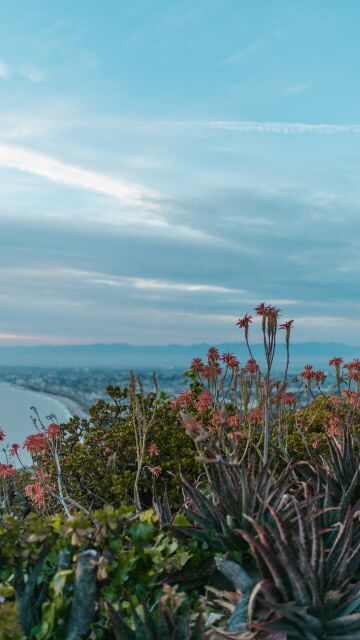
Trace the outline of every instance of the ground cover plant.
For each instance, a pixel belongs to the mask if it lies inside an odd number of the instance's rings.
[[[109,401],[95,403],[87,420],[75,418],[60,426],[52,416],[33,415],[34,432],[22,443],[5,444],[5,432],[0,431],[4,457],[0,465],[1,503],[0,540],[0,639],[74,640],[103,638],[128,640],[227,638],[290,640],[301,638],[308,640],[360,638],[360,361],[343,362],[340,356],[331,359],[335,384],[325,393],[325,373],[307,363],[295,381],[288,378],[293,320],[281,321],[279,309],[262,302],[255,310],[255,318],[247,313],[237,323],[248,348],[248,360],[241,364],[235,355],[210,348],[206,363],[195,357],[184,377],[184,390],[173,399],[160,392],[155,375],[153,392],[145,394],[140,381],[131,373],[127,388],[109,387]],[[251,344],[251,329],[257,317],[264,345],[264,367],[254,360]],[[286,355],[281,376],[273,377],[277,343],[283,338]],[[32,466],[22,465],[22,448],[31,454]]]

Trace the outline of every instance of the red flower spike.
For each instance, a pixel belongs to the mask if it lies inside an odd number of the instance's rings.
[[[149,467],[150,472],[154,477],[158,477],[160,476],[162,472],[162,468],[159,466],[155,466],[153,467]]]
[[[215,347],[210,347],[208,351],[208,362],[209,364],[220,360],[220,355],[217,348]]]
[[[281,329],[284,329],[288,331],[291,329],[294,322],[294,320],[289,320],[279,325],[280,330]]]
[[[202,372],[204,367],[204,364],[201,359],[201,358],[196,357],[198,358],[194,358],[191,364],[191,369],[194,371]]]
[[[229,426],[234,427],[232,428],[240,426],[241,422],[240,416],[232,415],[230,416],[229,416],[227,421],[228,421]]]
[[[357,358],[352,361],[343,365],[343,367],[348,369],[349,370],[355,370],[360,371],[360,362],[358,358]]]
[[[259,304],[254,310],[258,316],[262,316],[266,314],[266,311],[267,307],[265,302],[263,302]]]
[[[43,487],[40,482],[35,482],[37,483],[30,484],[25,487],[25,494],[39,509],[43,509],[45,506],[45,491]]]
[[[250,323],[251,325],[252,321],[252,316],[251,316],[247,314],[242,318],[239,318],[239,319],[236,324],[239,328],[243,328],[247,329]]]
[[[47,429],[47,436],[49,440],[52,440],[58,438],[61,434],[60,426],[55,423],[50,423]]]
[[[309,380],[313,378],[313,366],[311,365],[305,365],[304,369],[300,374],[303,379]]]
[[[197,402],[195,406],[196,406],[197,411],[202,412],[204,412],[208,410],[212,407],[213,402],[213,398],[212,394],[208,391],[204,390],[199,396]]]
[[[9,456],[12,457],[16,456],[17,454],[17,452],[20,447],[20,445],[15,443],[14,444],[13,443],[9,449]]]
[[[246,364],[244,369],[252,375],[256,374],[259,370],[259,367],[257,363],[254,359],[249,359]]]
[[[268,305],[270,306],[266,307],[266,314],[269,318],[276,319],[280,316],[281,310],[278,308]]]
[[[330,360],[329,361],[329,366],[336,366],[334,367],[340,366],[343,362],[343,358],[339,357],[334,357]]]
[[[326,375],[323,371],[319,370],[312,372],[312,376],[316,381],[317,382],[324,382],[327,376]]]
[[[237,370],[239,368],[239,364],[240,364],[238,360],[232,353],[228,352],[229,353],[224,353],[221,358],[221,359],[224,363],[228,367],[233,370]]]
[[[249,412],[248,417],[249,424],[257,424],[262,421],[264,420],[264,414],[262,410],[258,408],[254,408]]]
[[[24,442],[23,447],[32,455],[41,453],[47,450],[48,446],[48,441],[44,433],[40,433],[36,434],[28,435]]]
[[[12,464],[6,464],[0,463],[0,476],[5,479],[6,478],[10,477],[16,474],[16,470]]]
[[[193,398],[193,396],[191,390],[185,390],[181,392],[179,396],[176,396],[171,399],[170,404],[171,408],[175,410],[181,409],[182,407],[187,405],[191,403]]]
[[[213,415],[212,413],[211,421],[210,421],[213,426],[221,425],[225,423],[226,421],[226,417],[223,411],[219,410],[221,411],[214,411]]]
[[[243,432],[237,431],[232,431],[227,434],[227,438],[231,440],[233,440],[243,438],[245,437],[245,434]]]
[[[156,443],[151,443],[148,448],[148,452],[150,456],[154,457],[159,455],[160,454],[160,450]]]

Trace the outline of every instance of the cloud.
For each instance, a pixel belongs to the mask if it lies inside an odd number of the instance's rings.
[[[142,290],[163,290],[193,293],[230,293],[243,294],[246,290],[212,284],[202,283],[188,283],[150,278],[140,277],[119,276],[114,274],[110,274],[63,267],[52,266],[44,268],[36,268],[6,267],[0,268],[0,274],[5,282],[10,282],[15,280],[25,282],[29,280],[33,282],[37,281],[41,283],[50,279],[54,286],[58,282],[74,281],[77,280],[86,284],[104,285],[111,287],[129,287]]]
[[[285,91],[286,94],[292,95],[296,95],[304,92],[311,87],[311,83],[301,83],[293,85],[292,85],[288,87]]]
[[[44,81],[46,77],[45,72],[38,68],[30,65],[24,65],[20,66],[12,66],[11,71],[11,75],[14,76],[26,78],[28,80],[35,83],[40,83]],[[10,76],[10,68],[4,61],[0,60],[0,79],[8,79]]]
[[[214,122],[200,123],[211,129],[227,130],[228,131],[264,133],[283,134],[306,134],[310,133],[321,134],[360,134],[360,124],[336,125],[338,124],[315,124],[284,122],[268,122],[246,121],[212,121]]]
[[[155,290],[164,290],[185,292],[192,293],[212,293],[216,294],[223,293],[244,293],[244,289],[236,289],[220,286],[208,284],[185,283],[151,279],[146,278],[126,277],[103,276],[100,275],[90,278],[87,281],[94,284],[101,284],[109,286],[121,287],[130,285],[136,289]]]
[[[62,162],[52,157],[17,146],[0,144],[0,166],[16,169],[46,178],[56,183],[60,183],[72,187],[77,187],[106,195],[116,199],[125,205],[130,206],[153,207],[155,202],[159,198],[159,194],[143,186],[118,180]]]
[[[273,121],[234,120],[194,121],[142,121],[109,119],[103,126],[128,130],[133,127],[137,132],[156,133],[167,129],[196,130],[204,129],[228,131],[243,133],[274,134],[290,135],[303,134],[322,134],[326,135],[345,134],[360,134],[360,124],[356,123],[350,124],[318,123],[313,123]],[[83,126],[90,126],[90,122],[83,121]],[[100,126],[100,122],[93,121],[93,126]]]
[[[232,64],[240,61],[258,50],[262,46],[263,42],[263,38],[257,38],[248,45],[244,47],[237,52],[227,57],[224,62],[225,65]]]
[[[309,316],[301,316],[296,318],[296,322],[297,326],[303,326],[309,328],[314,328],[339,329],[340,327],[344,330],[355,329],[360,327],[360,321],[357,317],[351,318],[346,316],[334,315],[313,315]]]
[[[25,343],[30,344],[51,344],[55,345],[74,344],[78,344],[80,341],[77,339],[75,340],[71,338],[62,336],[37,335],[29,334],[4,333],[0,333],[0,343],[11,344]]]
[[[35,67],[29,66],[23,66],[20,71],[21,75],[28,80],[36,84],[44,82],[46,78],[46,75],[44,71]]]
[[[17,145],[0,143],[0,167],[11,168],[47,179],[54,183],[77,188],[107,196],[123,206],[114,207],[110,205],[102,209],[100,216],[97,211],[95,215],[78,213],[76,218],[86,217],[87,222],[105,223],[116,226],[125,224],[129,227],[136,227],[138,232],[140,227],[142,234],[147,231],[160,237],[176,237],[185,241],[213,244],[234,244],[232,240],[222,239],[215,235],[211,235],[208,231],[183,221],[182,211],[177,210],[176,205],[157,191],[140,184],[117,179],[70,164],[65,163],[55,158]],[[68,214],[73,217],[72,211]]]
[[[7,79],[9,76],[9,69],[8,67],[4,62],[0,60],[0,79]]]

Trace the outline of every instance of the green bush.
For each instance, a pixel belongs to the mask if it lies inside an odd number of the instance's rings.
[[[160,528],[157,515],[151,509],[136,515],[134,508],[123,507],[117,510],[108,507],[100,511],[95,511],[90,518],[82,514],[76,514],[70,519],[57,515],[45,519],[33,513],[23,520],[7,516],[0,525],[0,640],[21,639],[20,622],[26,638],[45,640],[67,637],[66,627],[74,617],[74,608],[84,623],[81,637],[88,637],[91,626],[93,638],[102,638],[109,625],[107,603],[116,608],[122,603],[122,614],[131,624],[133,608],[141,607],[145,599],[150,605],[155,604],[163,594],[162,583],[171,575],[182,570],[197,553],[198,546],[192,543],[186,547]],[[91,584],[94,585],[92,600],[86,604],[86,599],[92,593]],[[85,573],[86,584],[80,584]],[[77,569],[82,561],[82,572]],[[79,605],[79,595],[83,593],[82,597]]]
[[[64,482],[68,494],[88,509],[99,508],[105,504],[111,504],[115,506],[132,502],[134,494],[134,482],[136,475],[136,445],[133,422],[133,407],[131,403],[125,404],[127,392],[115,387],[108,387],[112,402],[98,401],[90,410],[90,418],[82,421],[75,417],[62,427],[62,435],[59,455]],[[180,471],[186,476],[196,479],[202,470],[196,459],[196,448],[171,408],[168,399],[165,395],[160,395],[156,416],[147,436],[146,455],[140,478],[141,503],[145,507],[152,506],[154,491],[160,500],[166,491],[170,502],[177,506],[181,501],[181,493],[177,479]],[[53,459],[45,456],[43,466],[55,479],[55,469]],[[154,457],[148,452],[148,446],[155,443],[160,453]],[[155,478],[150,471],[152,466],[159,466],[162,473]],[[152,395],[141,397],[150,409],[154,399]]]
[[[289,431],[288,438],[288,453],[290,458],[294,461],[308,459],[311,454],[311,450],[315,450],[319,455],[327,455],[328,449],[328,439],[324,425],[334,411],[334,397],[325,397],[320,395],[314,400],[303,407],[297,409],[296,413],[288,414],[287,421]],[[360,433],[360,414],[358,410],[350,410],[346,403],[342,403],[341,407],[337,409],[337,414],[340,415],[343,423],[348,422],[350,416],[351,427],[351,431],[355,433]]]

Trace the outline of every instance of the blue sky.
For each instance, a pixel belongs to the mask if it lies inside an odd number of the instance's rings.
[[[217,342],[239,338],[234,321],[262,299],[280,305],[286,318],[295,318],[294,341],[334,341],[360,345],[359,285],[360,261],[360,47],[358,43],[360,4],[355,0],[271,0],[157,0],[49,1],[0,0],[0,344],[25,344],[117,341],[138,344]]]

